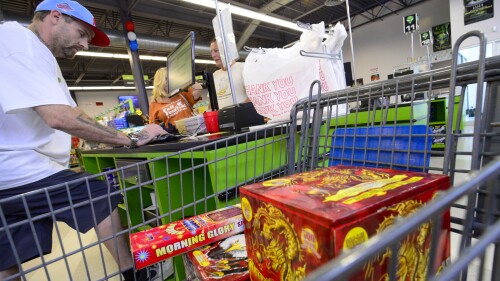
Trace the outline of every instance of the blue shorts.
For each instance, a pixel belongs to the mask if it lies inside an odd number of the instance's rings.
[[[10,268],[18,264],[18,260],[22,263],[51,252],[52,244],[52,233],[54,221],[60,221],[64,222],[77,231],[84,233],[93,228],[110,215],[117,206],[123,199],[122,194],[115,188],[111,186],[105,181],[98,180],[94,177],[84,178],[92,175],[87,173],[76,173],[70,170],[64,170],[39,181],[22,186],[4,190],[0,190],[0,271]],[[4,216],[7,223],[5,230],[3,220]]]

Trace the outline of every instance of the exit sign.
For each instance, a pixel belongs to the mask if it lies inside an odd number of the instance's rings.
[[[418,22],[418,18],[417,14],[413,14],[404,17],[404,31],[407,35],[407,33],[411,33],[418,30],[419,28]]]

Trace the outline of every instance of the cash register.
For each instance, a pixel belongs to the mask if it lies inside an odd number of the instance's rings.
[[[218,117],[219,129],[222,131],[246,131],[249,127],[264,124],[264,118],[262,115],[258,114],[255,108],[251,102],[236,104],[238,105],[233,105],[219,109],[213,77],[212,73],[207,72],[203,72],[203,76],[206,87],[208,91],[211,107],[214,110],[218,110]]]
[[[219,127],[221,131],[243,131],[248,129],[249,127],[264,124],[264,119],[262,115],[258,114],[255,108],[251,102],[241,103],[237,105],[233,105],[219,109],[218,113],[218,117]]]

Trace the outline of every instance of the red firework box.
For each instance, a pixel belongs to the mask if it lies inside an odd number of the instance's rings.
[[[250,280],[248,268],[248,263],[245,239],[244,234],[237,234],[235,235],[205,246],[199,248],[186,254],[193,267],[197,279],[205,281],[241,281]]]
[[[131,248],[136,267],[140,269],[171,257],[179,255],[193,250],[197,248],[223,239],[236,234],[243,232],[243,222],[241,209],[239,204],[210,212],[160,226],[147,230],[131,234],[130,237]]]
[[[350,249],[389,227],[397,217],[408,216],[434,197],[438,191],[448,189],[450,185],[449,177],[444,175],[422,173],[373,168],[337,166],[293,175],[246,186],[240,188],[250,275],[252,280],[300,280],[312,271],[341,253],[344,250]],[[419,227],[414,233],[403,240],[399,258],[402,262],[398,274],[399,280],[424,280],[429,249],[432,224],[428,222]],[[390,253],[375,257],[366,266],[350,280],[384,280]],[[450,216],[448,210],[443,216],[442,224],[437,226],[443,230],[437,260],[442,268],[450,257],[449,243]]]

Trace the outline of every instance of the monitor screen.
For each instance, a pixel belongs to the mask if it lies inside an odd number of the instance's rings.
[[[183,41],[181,41],[171,54],[167,57],[167,71],[168,91],[170,96],[175,94],[180,91],[185,90],[190,86],[195,83],[195,67],[194,63],[195,55],[195,41],[194,32],[190,32]]]
[[[134,95],[125,95],[123,96],[118,96],[118,100],[120,104],[125,103],[120,107],[127,109],[125,110],[129,112],[134,114],[135,110],[139,108],[139,103],[138,96]],[[134,109],[134,112],[130,112],[129,104],[128,100],[131,100],[133,105]]]

